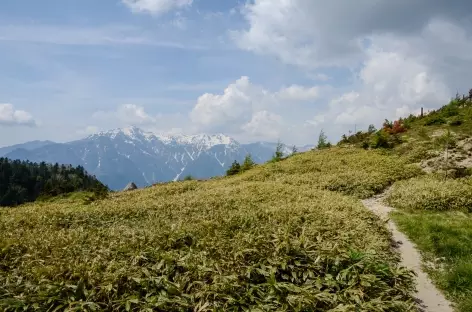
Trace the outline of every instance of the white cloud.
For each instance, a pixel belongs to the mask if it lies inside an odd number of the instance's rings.
[[[298,85],[289,86],[273,92],[251,82],[248,77],[243,76],[226,88],[222,94],[213,94],[207,93],[199,97],[190,115],[192,121],[196,127],[196,131],[224,132],[251,138],[259,138],[272,139],[282,132],[287,125],[281,116],[283,115],[290,119],[296,114],[300,119],[304,112],[293,109],[294,105],[300,105],[309,104],[320,97],[321,89],[317,87],[306,87]]]
[[[80,135],[89,135],[94,134],[99,132],[99,127],[95,126],[86,126],[85,128],[77,130],[76,133]]]
[[[156,122],[156,117],[152,116],[145,112],[144,107],[134,104],[123,104],[115,111],[109,111],[107,112],[103,111],[99,111],[93,114],[92,118],[103,120],[110,120],[110,119],[118,121],[123,124],[128,125],[147,125],[152,124]]]
[[[0,104],[0,125],[13,126],[37,126],[37,123],[31,114],[25,111],[21,110],[16,110],[12,104],[7,103],[5,104]]]
[[[306,126],[311,126],[316,127],[324,123],[325,121],[326,115],[322,114],[317,114],[319,115],[315,115],[311,120],[307,120],[305,123]]]
[[[194,0],[122,0],[122,2],[130,8],[134,12],[143,12],[152,14],[156,15],[160,15],[176,9],[181,9],[190,6]]]
[[[143,106],[132,104],[124,104],[117,107],[116,110],[108,111],[97,111],[92,116],[98,126],[89,126],[84,129],[80,129],[76,134],[85,135],[92,134],[100,131],[104,131],[116,128],[132,126],[136,126],[145,130],[157,133],[168,133],[172,134],[179,133],[188,133],[192,131],[190,122],[187,115],[180,113],[158,114],[153,115],[147,112]]]
[[[275,140],[280,138],[281,132],[284,130],[283,125],[283,118],[276,114],[264,110],[259,112],[254,113],[251,120],[240,128],[243,130],[253,138],[270,139]]]
[[[242,77],[235,82],[227,87],[221,95],[208,93],[204,94],[198,98],[197,103],[190,115],[192,121],[203,129],[213,129],[228,128],[234,126],[238,126],[251,119],[254,107],[263,104],[257,100],[263,99],[267,93],[264,89],[252,85],[247,77]]]
[[[258,53],[273,55],[286,63],[313,68],[321,66],[353,66],[365,58],[364,49],[370,37],[377,35],[394,34],[404,37],[419,35],[426,24],[427,25],[435,18],[449,19],[454,21],[469,20],[472,9],[472,2],[465,0],[458,0],[453,6],[446,2],[437,1],[433,3],[428,0],[416,0],[413,4],[409,1],[383,1],[361,0],[357,1],[345,0],[326,1],[322,0],[255,0],[246,3],[242,11],[243,15],[247,22],[248,26],[245,30],[233,32],[234,38],[240,48]]]
[[[307,88],[302,86],[296,85],[292,85],[292,86],[285,88],[281,90],[275,95],[282,100],[297,101],[305,101],[314,100],[318,98],[320,94],[320,87],[313,87]]]
[[[123,104],[118,110],[118,115],[121,119],[126,121],[127,122],[137,124],[146,124],[155,122],[155,118],[151,116],[146,113],[143,107],[133,104]]]
[[[314,80],[323,81],[327,81],[331,79],[331,77],[325,74],[321,73],[311,74],[313,73],[308,73],[307,76],[312,79]]]
[[[339,90],[328,106],[318,106],[312,117],[303,119],[307,128],[324,127],[327,133],[336,137],[354,126],[366,126],[370,123],[381,123],[384,118],[394,119],[418,112],[422,106],[427,110],[446,104],[456,91],[467,92],[472,76],[472,55],[466,51],[472,51],[472,24],[471,20],[472,2],[460,0],[451,5],[445,2],[421,0],[413,1],[383,1],[361,0],[357,1],[339,0],[329,2],[321,0],[255,0],[246,3],[241,13],[247,22],[247,28],[232,32],[232,36],[239,48],[266,56],[272,56],[284,63],[298,66],[311,79],[325,81],[331,77],[319,72],[334,74],[331,79]],[[353,74],[349,80],[343,75],[340,82],[338,73],[348,70]]]
[[[448,101],[451,93],[442,77],[433,73],[421,59],[407,58],[400,53],[386,52],[381,50],[371,49],[369,53],[370,58],[365,64],[359,75],[359,86],[358,90],[345,93],[333,99],[330,103],[327,113],[330,117],[326,120],[333,120],[339,127],[356,125],[365,127],[371,123],[381,123],[384,118],[393,119],[406,116],[412,113],[417,113],[421,107],[431,108],[443,105]]]
[[[342,24],[338,17],[343,5],[336,4],[337,15],[335,10],[328,12],[334,6],[325,1],[301,0],[288,1],[284,0],[256,0],[245,4],[243,14],[249,25],[248,29],[233,33],[233,37],[240,48],[262,54],[267,54],[275,56],[283,62],[300,66],[316,67],[322,65],[343,65],[350,64],[351,58],[361,56],[361,43],[359,36],[344,36],[340,38],[332,37],[333,23],[329,20],[335,20],[337,24]]]

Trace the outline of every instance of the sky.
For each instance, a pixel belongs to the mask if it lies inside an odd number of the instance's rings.
[[[102,131],[133,125],[151,132],[177,134],[224,133],[244,142],[280,140],[288,144],[315,144],[322,129],[334,143],[342,134],[374,124],[379,127],[384,119],[394,119],[445,105],[457,93],[467,93],[472,86],[472,1],[388,0],[111,0],[1,0],[0,5],[0,147],[35,140],[71,141]]]

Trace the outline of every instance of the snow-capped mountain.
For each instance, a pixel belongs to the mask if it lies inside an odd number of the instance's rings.
[[[222,134],[212,135],[203,134],[199,135],[174,135],[154,134],[135,127],[130,127],[97,133],[84,139],[63,144],[55,143],[44,145],[32,149],[18,148],[4,155],[12,159],[19,159],[37,162],[43,161],[54,163],[81,165],[89,172],[113,189],[121,189],[131,180],[141,187],[155,183],[182,179],[187,175],[191,175],[196,178],[206,178],[224,174],[234,160],[242,161],[247,154],[251,154],[255,162],[260,163],[267,161],[272,157],[276,147],[275,143],[262,142],[249,144],[241,144],[232,138]]]

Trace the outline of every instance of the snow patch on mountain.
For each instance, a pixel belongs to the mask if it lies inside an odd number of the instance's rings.
[[[177,181],[184,171],[185,171],[186,167],[182,167],[184,168],[181,168],[180,174],[179,172],[173,180],[174,182]]]
[[[200,134],[196,135],[170,134],[156,134],[144,131],[136,127],[129,127],[101,132],[91,135],[84,139],[67,143],[42,146],[35,149],[12,152],[5,155],[7,157],[38,162],[43,161],[54,163],[80,165],[111,188],[117,190],[122,189],[131,181],[135,182],[139,187],[161,182],[176,181],[188,175],[201,179],[224,175],[230,164],[234,161],[242,162],[247,154],[251,154],[255,163],[264,163],[274,155],[277,143],[261,142],[246,144],[241,144],[229,136],[222,134]],[[292,150],[286,146],[283,151],[288,155]]]
[[[216,134],[212,135],[206,134],[189,135],[179,134],[155,134],[151,132],[146,132],[136,127],[128,127],[124,128],[121,128],[105,131],[90,135],[87,139],[94,139],[100,137],[107,137],[114,141],[116,138],[124,139],[124,143],[135,144],[135,141],[150,142],[157,140],[166,145],[174,144],[177,145],[187,145],[196,147],[199,150],[203,149],[207,150],[217,145],[224,145],[235,148],[239,147],[240,144],[232,138],[223,134]]]

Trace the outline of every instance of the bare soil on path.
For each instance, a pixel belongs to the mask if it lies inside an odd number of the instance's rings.
[[[373,212],[386,222],[388,221],[388,227],[392,234],[395,246],[401,255],[402,261],[402,265],[415,272],[416,275],[417,291],[415,295],[419,306],[420,311],[427,312],[453,312],[452,304],[447,300],[441,292],[437,289],[428,276],[422,269],[422,257],[414,244],[408,239],[406,235],[399,231],[393,221],[389,220],[389,213],[395,209],[382,203],[386,193],[362,201],[364,206]]]

